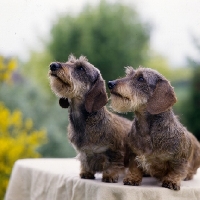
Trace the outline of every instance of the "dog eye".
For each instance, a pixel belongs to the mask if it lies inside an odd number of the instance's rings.
[[[139,76],[137,80],[140,82],[144,82],[144,78],[141,76]]]
[[[77,70],[84,71],[84,68],[81,66],[80,66],[76,68],[79,69]]]

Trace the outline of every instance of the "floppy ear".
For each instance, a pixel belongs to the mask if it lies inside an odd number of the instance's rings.
[[[103,80],[99,74],[98,78],[92,87],[88,92],[86,95],[85,100],[85,105],[86,111],[90,113],[95,112],[102,108],[107,103],[108,99],[107,97],[105,85]]]
[[[63,108],[68,108],[69,107],[69,103],[67,98],[60,98],[59,101],[59,105]]]
[[[176,99],[177,100],[173,89],[169,82],[166,80],[160,80],[156,85],[156,87],[153,94],[149,100],[148,99],[147,106],[147,111],[151,114],[157,114],[161,113],[165,111],[176,103]]]

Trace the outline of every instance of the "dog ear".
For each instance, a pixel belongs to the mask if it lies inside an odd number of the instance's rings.
[[[177,100],[173,89],[169,82],[166,80],[160,80],[156,85],[156,87],[153,94],[149,100],[148,99],[147,106],[147,111],[151,114],[157,114],[161,113],[165,111],[176,103]]]
[[[68,108],[69,107],[69,103],[67,98],[60,98],[59,101],[59,105],[63,108]]]
[[[99,75],[95,83],[92,87],[88,92],[86,95],[85,100],[85,105],[86,111],[90,113],[95,112],[102,108],[107,103],[108,99],[107,97],[105,85],[103,80],[100,75]]]

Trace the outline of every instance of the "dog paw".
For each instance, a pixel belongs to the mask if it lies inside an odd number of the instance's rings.
[[[125,178],[123,181],[124,185],[138,186],[140,185],[142,180],[136,180],[128,178]]]
[[[163,187],[173,190],[177,190],[176,191],[180,190],[180,185],[176,183],[174,183],[170,181],[163,181],[162,186]]]
[[[193,174],[188,174],[184,180],[185,181],[192,180],[193,178]]]
[[[113,183],[117,183],[118,181],[118,176],[103,176],[102,178],[102,182]]]
[[[81,174],[80,172],[80,177],[83,179],[95,179],[95,177],[93,173],[87,172],[82,172]]]

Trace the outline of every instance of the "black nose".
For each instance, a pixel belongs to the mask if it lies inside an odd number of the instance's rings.
[[[50,69],[51,71],[55,71],[59,69],[61,66],[61,64],[54,62],[50,64]]]
[[[113,89],[116,84],[116,81],[108,81],[108,87],[109,89]]]

